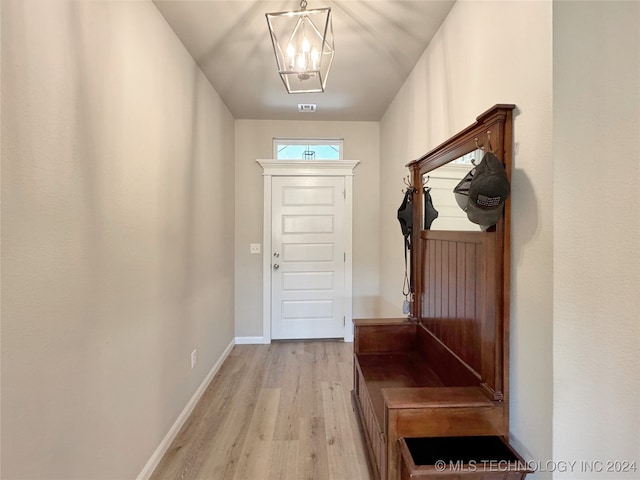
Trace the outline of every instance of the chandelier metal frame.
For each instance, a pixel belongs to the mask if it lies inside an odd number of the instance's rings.
[[[307,10],[307,0],[300,0],[300,10],[265,14],[269,29],[279,74],[288,93],[317,93],[325,91],[327,80],[333,61],[335,53],[331,11],[331,7]]]

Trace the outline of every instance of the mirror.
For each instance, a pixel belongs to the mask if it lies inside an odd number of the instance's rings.
[[[431,224],[430,230],[469,231],[478,231],[483,230],[480,226],[468,220],[467,215],[459,205],[453,190],[469,171],[474,168],[473,162],[479,164],[484,153],[480,148],[454,159],[448,163],[422,175],[422,182],[425,188],[430,188],[429,192],[434,208],[438,211],[438,216]],[[425,205],[422,211],[427,211]],[[427,201],[426,194],[423,200]],[[425,226],[423,217],[423,230]]]

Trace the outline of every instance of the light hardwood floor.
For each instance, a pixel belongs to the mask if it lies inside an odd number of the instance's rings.
[[[290,342],[275,342],[269,345],[236,345],[153,474],[152,479],[211,480],[370,480],[362,442],[350,398],[353,381],[352,344],[333,341]]]

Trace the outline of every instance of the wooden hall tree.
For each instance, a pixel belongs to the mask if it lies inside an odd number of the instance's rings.
[[[414,207],[411,243],[411,277],[414,288],[411,314],[405,319],[355,319],[353,403],[359,418],[368,452],[371,471],[378,480],[393,480],[439,473],[430,466],[411,472],[415,465],[407,459],[407,444],[417,444],[407,439],[440,438],[436,445],[448,442],[461,447],[452,451],[462,455],[463,446],[478,438],[479,445],[497,441],[513,459],[522,460],[508,445],[509,427],[509,295],[510,273],[510,199],[506,200],[502,215],[496,224],[482,229],[475,224],[471,231],[428,230],[423,228],[424,183],[435,170],[478,149],[492,153],[503,163],[509,182],[512,168],[512,121],[514,105],[497,105],[477,117],[477,121],[422,157],[408,164],[412,177]],[[524,466],[507,478],[522,478],[528,471]]]

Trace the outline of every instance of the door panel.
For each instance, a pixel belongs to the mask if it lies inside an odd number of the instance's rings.
[[[333,187],[321,186],[308,186],[304,189],[300,189],[299,187],[285,186],[283,188],[283,205],[299,205],[303,204],[308,205],[321,205],[330,206],[334,204],[333,193]]]
[[[345,265],[344,260],[345,245],[344,222],[345,218],[344,177],[274,177],[272,185],[272,339],[339,338],[344,336]]]
[[[334,255],[334,245],[331,243],[322,243],[318,244],[308,243],[301,243],[297,244],[286,244],[282,246],[282,252],[281,256],[284,261],[296,262],[301,261],[329,262],[333,261]]]
[[[282,215],[282,234],[304,234],[306,233],[314,235],[325,233],[334,234],[334,219],[333,215]]]

